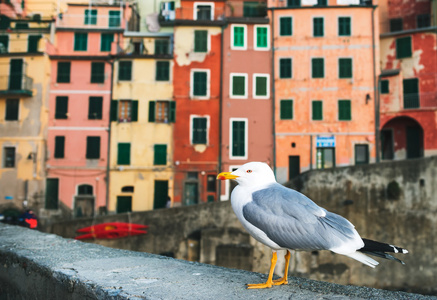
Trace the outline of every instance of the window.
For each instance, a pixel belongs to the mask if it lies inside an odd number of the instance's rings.
[[[170,62],[168,61],[157,61],[156,64],[156,78],[155,76],[156,81],[169,81],[170,77]]]
[[[381,94],[388,94],[389,92],[389,80],[381,80],[380,86],[381,92]]]
[[[324,35],[324,18],[322,17],[317,17],[313,18],[313,36],[316,37],[323,37]]]
[[[230,138],[230,158],[243,159],[247,158],[247,119],[237,119],[231,118],[230,120],[231,124],[230,129],[231,127]]]
[[[194,52],[207,52],[208,48],[208,31],[206,30],[195,30],[194,33]]]
[[[409,36],[407,37],[397,38],[396,41],[396,58],[400,59],[403,58],[407,58],[412,56],[412,52],[411,37]]]
[[[100,51],[104,52],[108,52],[111,51],[111,47],[114,40],[114,34],[110,33],[102,33],[101,36],[101,40]]]
[[[6,99],[5,116],[5,121],[18,121],[19,115],[19,104],[20,100],[18,99]]]
[[[87,37],[88,37],[87,33],[75,33],[74,36],[74,51],[87,51]]]
[[[266,5],[262,4],[257,1],[247,1],[243,2],[243,17],[265,17],[266,15]]]
[[[28,38],[28,47],[27,52],[30,53],[34,53],[38,52],[38,46],[39,42],[42,37],[41,35],[29,35]]]
[[[292,17],[282,17],[279,19],[280,25],[280,36],[292,36],[293,27],[292,26]]]
[[[3,150],[3,168],[14,168],[15,166],[15,147],[4,147]]]
[[[247,90],[248,78],[247,74],[234,73],[230,73],[230,81],[231,79],[230,86],[230,94],[231,98],[247,98]]]
[[[402,31],[403,29],[403,22],[402,18],[397,18],[395,19],[390,19],[390,32]]]
[[[417,15],[417,28],[431,27],[431,23],[430,14],[419,14],[421,15]]]
[[[129,143],[118,143],[117,162],[118,165],[130,165],[130,160],[131,144]]]
[[[92,10],[86,9],[85,12],[85,17],[84,24],[87,25],[96,25],[97,23],[97,10],[95,9],[90,9]]]
[[[265,99],[269,97],[269,75],[267,74],[254,74],[253,77],[253,98],[260,98]]]
[[[280,59],[279,60],[279,77],[282,78],[292,78],[292,59],[290,58],[282,58]]]
[[[312,120],[317,121],[323,120],[323,102],[319,100],[315,100],[313,101],[312,102]]]
[[[154,165],[166,165],[167,163],[167,145],[163,144],[163,145],[156,144],[155,146],[154,144]]]
[[[338,120],[341,121],[350,121],[351,119],[351,101],[349,100],[339,100],[338,103]]]
[[[91,65],[91,83],[104,83],[104,75],[105,63],[103,62],[92,62]]]
[[[366,144],[356,144],[355,147],[355,164],[357,165],[364,164],[368,164],[369,162],[369,146]]]
[[[231,49],[240,50],[245,50],[246,48],[246,26],[244,25],[231,25],[232,30],[231,33],[231,38],[232,42],[231,43]]]
[[[71,63],[69,62],[58,62],[57,69],[57,83],[69,83],[70,81],[70,73]]]
[[[293,100],[281,100],[280,103],[280,119],[283,120],[292,120],[293,118]]]
[[[339,78],[352,78],[352,59],[350,58],[339,58]]]
[[[350,36],[351,34],[351,18],[349,17],[339,17],[338,20],[338,35],[341,36]]]
[[[317,169],[322,169],[331,168],[335,167],[335,148],[317,148],[316,159]]]
[[[55,143],[54,154],[54,158],[64,158],[65,140],[65,136],[55,136]]]
[[[9,36],[7,35],[0,35],[0,53],[6,53],[8,52]]]
[[[78,195],[93,195],[93,186],[87,184],[83,184],[78,186]]]
[[[299,0],[287,0],[287,7],[297,7],[301,6],[301,1]]]
[[[66,96],[58,96],[56,97],[55,110],[55,119],[67,119],[68,117],[68,97]]]
[[[155,42],[155,55],[160,55],[169,54],[169,44],[168,40],[158,39],[156,39]]]
[[[87,137],[86,152],[86,159],[99,159],[100,157],[100,137],[98,136],[89,136]]]
[[[216,192],[217,186],[217,182],[216,175],[207,175],[207,192]]]
[[[205,117],[192,117],[191,123],[191,144],[207,144],[208,119]]]
[[[88,118],[90,120],[101,120],[102,118],[102,109],[103,97],[96,97],[92,96],[90,97],[89,98]]]
[[[419,94],[419,83],[417,78],[413,78],[411,79],[404,79],[403,82],[403,95],[404,109],[414,108],[418,108],[420,107]]]
[[[175,122],[176,112],[176,102],[174,101],[150,101],[149,104],[149,122],[164,123]]]
[[[327,6],[328,4],[327,2],[329,1],[325,0],[317,0],[317,2],[316,6]]]
[[[195,3],[194,6],[194,19],[197,20],[212,20],[214,19],[213,12],[213,5]]]
[[[324,78],[324,58],[312,58],[312,78]]]
[[[46,186],[45,205],[45,209],[58,209],[58,204],[59,200],[58,199],[59,183],[59,179],[57,178],[47,178],[46,181]]]
[[[128,122],[133,122],[138,120],[138,101],[136,100],[115,100],[111,101],[111,106],[110,111],[111,121]]]
[[[124,80],[128,81],[132,79],[132,61],[121,61],[119,62],[118,79],[120,80]]]
[[[121,192],[124,193],[134,193],[134,186],[125,186],[121,188]]]
[[[255,50],[265,50],[269,49],[269,33],[268,29],[270,29],[266,26],[261,26],[257,25],[259,26],[255,26],[255,38],[254,36],[255,44]]]
[[[192,70],[191,73],[191,89],[190,93],[192,98],[196,98],[205,99],[209,98],[209,70],[205,71],[197,70]]]
[[[121,20],[120,17],[120,11],[109,11],[109,27],[120,27]]]

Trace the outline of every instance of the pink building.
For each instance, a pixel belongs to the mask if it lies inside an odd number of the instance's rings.
[[[52,70],[49,103],[50,114],[47,141],[47,172],[45,210],[49,215],[61,214],[67,217],[70,213],[73,217],[92,216],[107,209],[107,176],[108,130],[111,93],[112,65],[109,54],[119,43],[131,10],[128,6],[104,4],[97,5],[69,4],[67,12],[57,19],[56,40],[55,46],[49,52]]]

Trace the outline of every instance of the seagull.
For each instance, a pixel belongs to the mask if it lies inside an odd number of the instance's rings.
[[[234,189],[231,195],[231,203],[233,210],[245,229],[258,241],[266,245],[272,249],[271,264],[267,281],[260,284],[248,284],[248,289],[254,289],[269,288],[275,285],[283,285],[288,283],[288,271],[291,254],[290,250],[310,251],[321,250],[327,250],[347,256],[373,268],[380,263],[365,254],[367,254],[404,263],[388,253],[409,253],[406,249],[391,245],[361,238],[353,224],[341,216],[330,212],[314,203],[311,199],[296,191],[277,183],[272,169],[265,163],[259,162],[249,162],[232,172],[223,172],[217,175],[217,179],[221,180],[234,179],[238,184]],[[285,270],[283,278],[276,280],[272,280],[277,258],[277,250],[286,250],[285,261]]]

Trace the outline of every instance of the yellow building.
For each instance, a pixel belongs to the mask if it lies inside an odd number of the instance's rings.
[[[171,43],[172,33],[144,33],[132,32],[124,34],[124,43],[114,62],[113,89],[111,108],[110,145],[110,158],[109,211],[119,213],[123,212],[148,210],[166,207],[168,199],[172,199],[173,181],[173,161],[172,157],[173,149],[173,123],[175,119],[175,104],[173,100]]]

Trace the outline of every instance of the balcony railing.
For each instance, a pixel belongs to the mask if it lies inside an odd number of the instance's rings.
[[[59,28],[70,28],[93,29],[121,29],[125,28],[125,20],[121,17],[123,12],[120,12],[120,16],[102,15],[96,15],[74,14],[60,14],[56,21],[56,26]]]
[[[33,78],[28,77],[28,76],[21,73],[17,73],[15,74],[13,73],[8,76],[0,76],[0,94],[10,96],[32,96]]]

